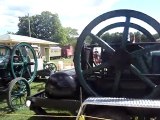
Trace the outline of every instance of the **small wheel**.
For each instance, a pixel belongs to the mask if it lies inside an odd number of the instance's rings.
[[[7,94],[7,103],[10,109],[13,110],[13,111],[18,109],[25,105],[27,95],[28,96],[30,96],[30,87],[26,79],[21,77],[20,77],[13,79],[9,84]]]
[[[27,43],[21,42],[23,43],[20,43],[14,46],[12,50],[11,57],[11,71],[13,75],[14,78],[21,77],[27,78],[26,79],[29,83],[33,81],[36,76],[37,71],[37,67],[38,63],[37,62],[37,58],[34,50],[32,46]]]
[[[53,63],[49,63],[45,65],[45,69],[47,69],[51,72],[56,72],[57,70],[57,66]]]

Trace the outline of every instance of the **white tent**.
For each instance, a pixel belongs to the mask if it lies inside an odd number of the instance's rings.
[[[40,39],[30,37],[18,35],[8,34],[3,34],[5,35],[1,35],[0,38],[0,43],[4,43],[2,44],[7,43],[16,43],[25,42],[33,44],[38,44],[51,45],[55,45],[59,44],[59,43],[48,41]]]

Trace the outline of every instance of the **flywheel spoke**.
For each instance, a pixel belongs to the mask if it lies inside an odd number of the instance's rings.
[[[140,80],[141,80],[146,83],[149,87],[153,88],[157,85],[156,84],[152,82],[149,78],[144,75],[142,75],[142,74],[135,66],[131,64],[130,67],[131,72],[136,75],[136,76],[140,78]]]
[[[32,75],[30,71],[28,65],[26,68],[29,75],[29,79],[30,77],[31,79]]]
[[[90,34],[91,38],[95,41],[104,49],[111,54],[113,54],[115,51],[109,44],[104,41],[99,37],[91,33]]]
[[[123,34],[122,46],[121,47],[125,49],[127,44],[128,38],[129,29],[130,21],[130,17],[128,16],[127,15],[125,24]]]

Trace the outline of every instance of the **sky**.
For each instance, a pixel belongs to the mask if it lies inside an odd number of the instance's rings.
[[[53,13],[57,13],[59,17],[63,27],[71,27],[77,29],[79,34],[81,33],[81,32],[89,22],[98,16],[106,12],[119,9],[130,9],[139,11],[147,14],[151,16],[160,22],[160,0],[0,0],[0,35],[4,34],[8,31],[10,32],[14,32],[14,33],[18,31],[18,27],[17,25],[19,21],[18,17],[24,16],[29,14],[30,15],[40,14],[43,11],[49,11]]]

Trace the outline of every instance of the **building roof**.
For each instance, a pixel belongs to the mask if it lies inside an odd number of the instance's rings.
[[[14,43],[25,42],[33,44],[42,44],[51,45],[55,45],[60,44],[55,42],[39,39],[31,37],[23,36],[19,35],[7,34],[3,34],[5,35],[1,35],[0,38],[0,43]]]

